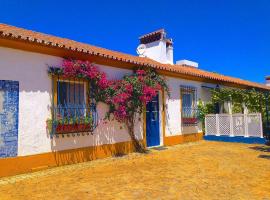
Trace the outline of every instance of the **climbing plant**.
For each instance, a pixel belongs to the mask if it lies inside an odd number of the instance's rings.
[[[91,63],[87,61],[73,60],[64,60],[62,66],[57,68],[51,66],[49,69],[49,74],[60,75],[69,78],[81,78],[89,80],[91,84],[91,92],[97,103],[98,102],[103,102],[109,105],[109,110],[106,115],[106,119],[111,120],[115,120],[126,125],[129,134],[133,142],[135,149],[140,152],[144,152],[144,145],[135,137],[134,128],[136,116],[142,114],[144,106],[155,97],[160,90],[164,90],[169,95],[169,90],[165,78],[157,73],[154,69],[150,68],[145,69],[139,68],[134,69],[133,73],[125,76],[119,80],[108,80],[105,73],[100,71]]]
[[[104,72],[100,72],[97,67],[90,62],[89,61],[85,61],[68,59],[64,59],[60,67],[49,67],[48,72],[49,74],[58,76],[62,76],[63,78],[67,78],[71,79],[75,78],[88,80],[90,82],[91,88],[91,98],[94,98],[98,102],[101,98],[104,89],[107,88],[110,82],[108,81],[105,73]]]
[[[133,74],[124,76],[122,80],[112,81],[105,90],[104,101],[108,104],[110,108],[108,114],[108,118],[112,113],[115,120],[125,124],[131,137],[137,151],[144,151],[143,145],[135,138],[134,129],[134,124],[136,119],[136,115],[141,114],[146,103],[150,101],[157,95],[158,91],[162,89],[169,94],[169,90],[165,80],[162,76],[158,75],[153,69],[145,69],[138,69],[134,70]]]
[[[250,112],[260,112],[263,108],[266,105],[263,105],[267,97],[264,92],[253,89],[249,89],[249,90],[245,89],[229,88],[218,88],[220,89],[215,89],[211,90],[211,99],[212,103],[219,103],[232,102],[233,108],[233,112],[240,112],[244,109],[242,108],[243,104],[247,107]]]
[[[257,112],[262,113],[262,116],[265,123],[266,119],[266,102],[269,102],[270,98],[269,93],[268,93],[254,89],[249,89],[227,88],[218,88],[216,89],[212,89],[211,92],[211,101],[204,103],[200,101],[198,106],[200,119],[203,121],[206,114],[216,113],[215,112],[215,108],[217,104],[223,104],[226,102],[231,102],[232,104],[232,112],[235,113],[243,113],[244,109],[243,106],[244,104],[247,108],[249,112]]]

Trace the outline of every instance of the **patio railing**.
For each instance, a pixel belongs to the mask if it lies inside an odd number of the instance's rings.
[[[234,137],[233,136],[255,137],[263,137],[262,121],[260,113],[253,113],[251,114],[212,114],[206,115],[205,120],[205,135],[213,135],[220,136],[222,135]]]

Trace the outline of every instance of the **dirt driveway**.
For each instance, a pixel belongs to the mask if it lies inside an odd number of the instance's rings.
[[[265,200],[270,200],[270,147],[259,145],[252,145],[202,141],[200,142],[175,146],[164,150],[152,150],[148,155],[132,154],[117,158],[112,158],[94,161],[86,163],[55,168],[43,171],[4,179],[0,180],[0,200],[10,199],[14,200],[19,199],[55,199],[59,200],[108,199],[172,199],[191,200],[196,199],[235,200],[254,200],[258,199]]]

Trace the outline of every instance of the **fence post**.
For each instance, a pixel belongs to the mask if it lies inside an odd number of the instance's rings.
[[[205,122],[204,120],[205,126],[205,136],[207,136],[207,114],[205,117]]]
[[[263,138],[263,132],[262,119],[261,113],[259,113],[260,129],[260,137]]]
[[[233,137],[234,136],[233,127],[233,115],[232,114],[228,115],[230,116],[230,137]]]
[[[220,136],[219,123],[219,118],[217,113],[216,115],[216,129],[217,131],[216,136]]]
[[[248,132],[248,114],[244,114],[244,130],[245,132],[244,137],[249,137]]]

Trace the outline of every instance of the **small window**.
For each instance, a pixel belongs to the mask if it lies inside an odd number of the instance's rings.
[[[85,84],[82,82],[73,82],[59,81],[57,82],[58,86],[58,100],[57,104],[60,105],[83,105],[85,102]]]
[[[96,104],[93,98],[91,98],[91,88],[89,83],[85,80],[77,80],[61,79],[57,77],[54,82],[54,104],[52,112],[53,116],[52,123],[53,121],[53,126],[52,133],[55,134],[75,133],[88,132],[92,132],[97,125],[97,119]]]
[[[197,115],[197,91],[195,87],[189,86],[181,86],[181,103],[182,113],[181,111],[182,117],[182,121],[183,125],[192,125],[197,124],[198,120]]]
[[[57,99],[58,113],[57,113],[59,117],[81,117],[85,115],[86,113],[86,106],[85,87],[85,83],[83,82],[67,81],[57,81]]]

